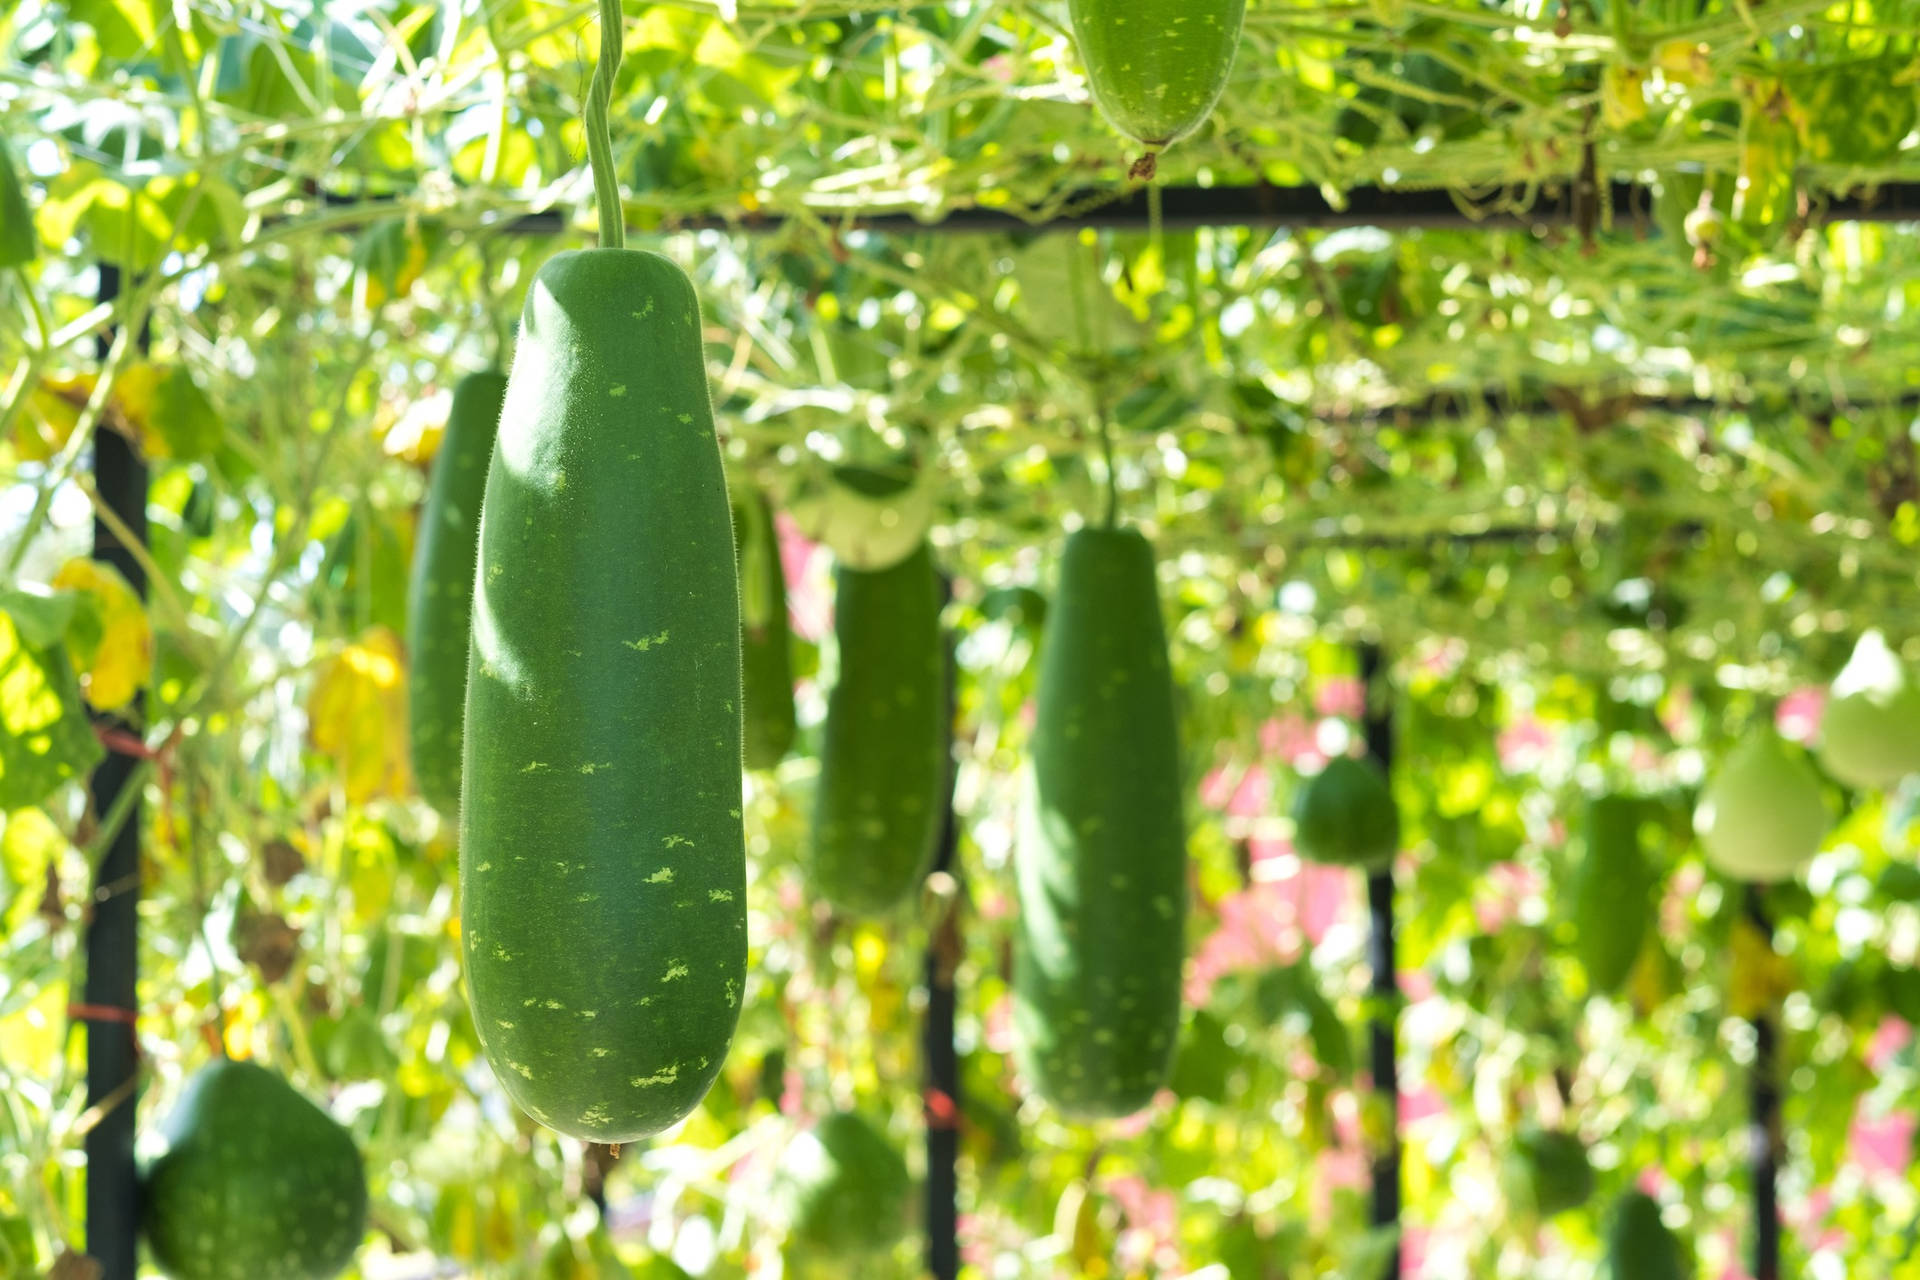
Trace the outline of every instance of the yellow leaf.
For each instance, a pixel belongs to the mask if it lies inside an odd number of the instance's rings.
[[[121,371],[113,384],[112,396],[127,424],[133,428],[135,440],[145,447],[150,437],[153,410],[164,371],[151,362],[142,361],[131,364]]]
[[[55,589],[83,592],[94,600],[101,626],[98,646],[90,655],[73,654],[74,664],[87,700],[97,709],[112,710],[126,706],[147,683],[153,668],[154,644],[151,625],[143,605],[126,580],[111,565],[85,557],[67,561],[51,582]]]
[[[1731,1012],[1742,1018],[1751,1019],[1764,1012],[1777,1008],[1785,996],[1797,988],[1797,976],[1788,960],[1774,951],[1769,941],[1752,922],[1743,918],[1735,925],[1732,938],[1732,962],[1728,1003]]]
[[[23,808],[0,817],[0,872],[4,872],[4,884],[0,886],[8,896],[0,906],[0,928],[9,933],[16,929],[38,908],[46,892],[48,866],[55,863],[67,846],[65,838],[45,812],[37,808]]]
[[[316,749],[334,757],[340,769],[347,799],[358,804],[378,795],[401,795],[409,784],[405,737],[406,715],[402,651],[399,639],[386,627],[372,627],[328,662],[321,672],[307,701],[311,741]]]
[[[90,373],[43,378],[28,397],[26,410],[17,421],[14,431],[15,449],[21,461],[45,462],[66,445],[76,426],[80,414],[91,394],[96,379]]]

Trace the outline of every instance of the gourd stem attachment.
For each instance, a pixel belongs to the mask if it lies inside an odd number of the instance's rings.
[[[624,248],[624,213],[617,175],[614,168],[608,113],[614,82],[622,56],[623,24],[621,0],[599,0],[601,29],[600,50],[590,87],[583,122],[595,192],[601,248]]]

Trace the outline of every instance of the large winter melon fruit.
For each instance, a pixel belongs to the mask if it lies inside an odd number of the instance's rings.
[[[156,1264],[174,1280],[324,1280],[348,1268],[364,1234],[368,1197],[360,1155],[350,1134],[277,1074],[252,1062],[221,1060],[197,1071],[162,1128],[167,1149],[144,1170],[141,1220]]]
[[[939,628],[943,591],[924,540],[912,554],[885,570],[866,571],[840,566],[836,572],[835,632],[839,653],[839,674],[827,706],[807,875],[811,887],[833,906],[854,914],[875,914],[889,910],[910,896],[932,863],[941,827],[950,749],[944,648]]]
[[[1083,528],[1068,538],[1041,652],[1035,717],[1015,861],[1019,913],[1014,948],[1014,1025],[1019,1068],[1040,1094],[1068,1115],[1124,1116],[1144,1106],[1167,1079],[1178,1031],[1187,893],[1187,862],[1174,697],[1151,546],[1136,530]]]
[[[434,459],[416,540],[409,587],[407,620],[409,720],[413,770],[421,795],[449,819],[458,813],[472,604],[481,505],[507,380],[501,371],[484,371],[465,376],[456,387],[441,445]]]
[[[460,852],[462,947],[476,1032],[505,1090],[535,1119],[574,1138],[626,1143],[676,1123],[700,1101],[721,1068],[739,1015],[746,956],[739,597],[729,507],[704,368],[698,306],[690,280],[666,258],[632,250],[560,252],[539,270],[529,291],[483,506],[467,707]]]
[[[1761,883],[1788,879],[1816,854],[1832,822],[1819,780],[1803,760],[1792,754],[1771,727],[1762,727],[1725,759],[1701,794],[1693,820],[1707,862],[1727,875]]]
[[[1830,687],[1829,699],[1821,719],[1818,758],[1827,774],[1851,787],[1876,789],[1894,786],[1909,774],[1920,773],[1920,688],[1878,630],[1870,630],[1862,634],[1851,657]]]

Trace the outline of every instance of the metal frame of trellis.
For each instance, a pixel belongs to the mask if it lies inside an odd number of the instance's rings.
[[[1648,192],[1636,183],[1616,182],[1583,197],[1571,176],[1560,192],[1523,211],[1500,204],[1479,208],[1449,192],[1356,187],[1335,203],[1318,187],[1167,187],[1159,189],[1157,216],[1146,188],[1062,202],[1076,211],[1037,224],[1001,209],[961,208],[930,219],[903,212],[848,213],[825,219],[835,229],[880,234],[1038,234],[1077,229],[1303,228],[1374,227],[1393,230],[1546,229],[1644,223],[1651,213]],[[88,1175],[86,1236],[88,1253],[102,1264],[102,1280],[134,1280],[138,1210],[133,1144],[137,1063],[135,1029],[140,838],[139,802],[120,801],[138,762],[112,746],[89,782],[96,814],[121,805],[126,818],[97,871],[87,935],[86,1003],[73,1016],[87,1025],[87,1100],[101,1109],[85,1140]],[[954,942],[937,934],[928,951],[929,1008],[923,1034],[927,1052],[929,1266],[943,1280],[957,1271],[956,1219],[959,1079],[952,1035],[955,999],[950,962],[939,951]],[[1391,872],[1369,879],[1374,1013],[1370,1032],[1375,1086],[1397,1108],[1392,1009],[1398,997],[1393,966]],[[1777,1278],[1779,1236],[1776,1198],[1778,1089],[1756,1062],[1752,1164],[1757,1215],[1753,1269],[1759,1280]],[[144,542],[148,468],[136,450],[113,431],[96,436],[92,472],[103,506]],[[1813,214],[1824,221],[1920,222],[1920,183],[1892,183],[1816,200]],[[1374,1222],[1382,1226],[1399,1221],[1400,1167],[1397,1141],[1373,1160]],[[717,214],[673,219],[658,229],[765,233],[785,225],[778,217]],[[94,557],[114,564],[142,596],[147,588],[141,567],[103,521],[96,521]],[[494,230],[528,236],[561,235],[574,226],[565,214],[549,211],[515,217]],[[1390,713],[1370,714],[1365,728],[1369,749],[1384,766],[1391,762]],[[1363,411],[1358,416],[1444,414],[1449,397],[1436,397],[1432,404]],[[101,263],[99,299],[109,303],[119,296],[119,269]],[[940,869],[951,871],[955,843],[950,814]],[[1772,1026],[1763,1019],[1755,1024],[1771,1068]],[[357,196],[315,191],[322,204],[359,203]],[[1377,649],[1361,655],[1369,679],[1383,664]],[[1513,410],[1523,407],[1488,394],[1486,408]],[[1639,407],[1682,408],[1654,396]],[[1692,400],[1683,407],[1706,412],[1717,402]]]

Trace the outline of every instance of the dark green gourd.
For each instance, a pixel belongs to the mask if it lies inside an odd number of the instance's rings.
[[[829,700],[816,795],[808,877],[814,889],[837,908],[854,913],[880,913],[897,905],[911,893],[931,864],[941,824],[949,754],[944,652],[939,627],[943,591],[926,543],[889,568],[869,572],[840,566],[836,572],[835,631],[839,652],[839,674]]]
[[[741,793],[739,599],[728,502],[704,370],[699,311],[691,282],[670,260],[645,252],[604,249],[555,254],[538,272],[528,295],[483,507],[467,708],[460,856],[463,944],[474,1024],[490,1062],[508,1092],[533,1118],[568,1135],[614,1144],[673,1125],[699,1102],[720,1070],[739,1015],[746,950]]]
[[[749,490],[734,493],[733,514],[741,586],[744,762],[749,769],[771,769],[780,763],[792,747],[796,732],[789,616],[786,585],[772,510],[764,494]]]
[[[457,817],[473,590],[481,505],[507,381],[505,373],[493,370],[466,375],[456,387],[442,443],[434,459],[417,535],[408,596],[408,659],[410,741],[415,781],[422,795],[446,817]]]
[[[350,1133],[273,1071],[251,1062],[221,1059],[197,1071],[163,1127],[166,1149],[145,1171],[141,1199],[142,1225],[155,1261],[173,1280],[326,1280],[349,1267],[363,1237],[369,1199],[360,1156]]]
[[[1197,130],[1210,115],[1225,88],[1243,27],[1245,0],[1070,0],[1069,13],[1073,32],[1098,108],[1119,132],[1151,148],[1160,150]]]
[[[1070,1115],[1121,1116],[1144,1106],[1167,1078],[1179,1026],[1186,904],[1187,861],[1174,698],[1151,547],[1138,531],[1084,528],[1068,538],[1041,653],[1036,714],[1015,865],[1019,910],[1014,956],[1014,1021],[1019,1068],[1045,1098]]]

